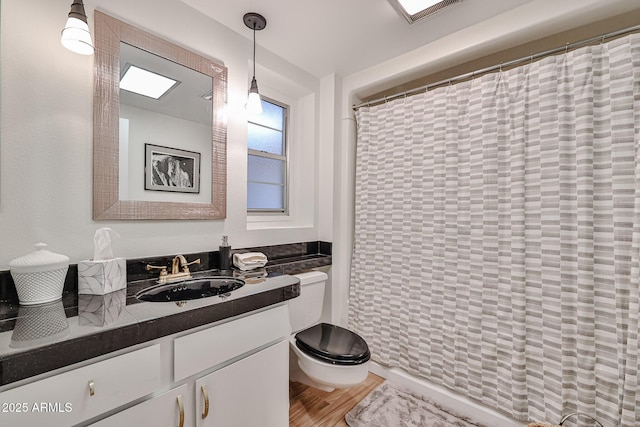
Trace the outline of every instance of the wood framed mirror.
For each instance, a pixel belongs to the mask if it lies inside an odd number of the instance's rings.
[[[155,220],[222,219],[226,217],[226,133],[227,69],[222,65],[102,13],[95,11],[94,115],[93,172],[93,220]],[[155,99],[156,95],[142,95],[121,88],[121,79],[130,67],[148,71],[171,80],[169,91]]]

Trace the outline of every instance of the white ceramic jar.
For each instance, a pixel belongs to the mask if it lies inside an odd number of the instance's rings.
[[[29,305],[38,304],[55,301],[61,298],[65,280],[69,264],[69,257],[46,250],[46,244],[39,242],[36,246],[37,250],[27,255],[12,260],[9,264],[11,274],[16,286],[20,305]]]

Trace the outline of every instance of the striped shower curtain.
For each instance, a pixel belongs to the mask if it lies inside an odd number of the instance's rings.
[[[349,308],[350,326],[365,337],[377,362],[428,379],[522,420],[558,422],[562,414],[581,412],[598,418],[605,427],[640,425],[639,349],[640,225],[640,35],[636,34],[536,61],[514,68],[356,111],[358,131],[356,166],[355,234],[351,275]]]

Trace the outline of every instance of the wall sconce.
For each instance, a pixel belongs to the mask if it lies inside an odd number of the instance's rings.
[[[66,48],[73,52],[84,55],[91,55],[95,52],[87,21],[87,18],[82,0],[74,0],[71,7],[65,27],[62,31],[61,40],[61,44]]]
[[[243,20],[246,26],[253,30],[253,75],[248,95],[248,98],[245,107],[248,113],[252,115],[262,113],[261,101],[255,76],[255,55],[256,49],[255,36],[255,32],[264,29],[266,26],[266,20],[262,15],[255,13],[248,13],[244,15]]]

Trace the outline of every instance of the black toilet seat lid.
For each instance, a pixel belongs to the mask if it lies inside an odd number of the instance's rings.
[[[311,327],[296,334],[296,344],[299,349],[309,355],[318,359],[337,365],[355,365],[364,363],[370,359],[370,354],[369,349],[365,341],[360,336],[353,332],[338,326],[325,323],[322,323]]]

